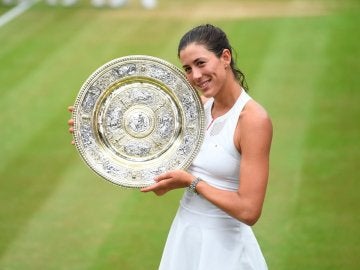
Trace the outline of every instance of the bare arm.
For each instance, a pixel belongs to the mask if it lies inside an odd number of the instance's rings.
[[[211,186],[204,181],[199,182],[196,189],[202,196],[235,218],[249,225],[255,224],[261,214],[268,179],[269,165],[269,155],[272,136],[272,125],[270,120],[264,110],[255,102],[251,102],[241,115],[235,136],[235,143],[241,152],[240,176],[239,177],[240,184],[237,192],[222,190]],[[189,186],[194,177],[186,172],[177,170],[168,172],[156,178],[157,183],[147,188],[142,189],[143,192],[153,191],[158,195],[164,194],[170,190]]]
[[[201,181],[197,187],[197,191],[214,204],[232,216],[247,224],[251,225],[255,224],[261,214],[263,204],[265,196],[268,179],[269,169],[269,157],[272,134],[272,125],[270,120],[266,114],[258,109],[256,104],[255,108],[251,108],[242,115],[239,121],[241,129],[235,137],[236,143],[241,150],[241,155],[240,174],[239,178],[240,184],[237,192],[224,191],[212,187]]]

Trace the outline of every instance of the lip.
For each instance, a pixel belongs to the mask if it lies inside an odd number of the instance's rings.
[[[205,91],[209,86],[211,80],[209,79],[207,80],[205,80],[196,84],[199,89],[203,91]]]

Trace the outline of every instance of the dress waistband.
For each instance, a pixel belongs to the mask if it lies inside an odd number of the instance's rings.
[[[178,214],[182,221],[193,226],[195,226],[207,229],[217,229],[221,228],[221,230],[242,230],[246,227],[250,228],[249,226],[235,219],[230,216],[219,216],[209,215],[191,210],[182,205],[181,204],[178,210]]]

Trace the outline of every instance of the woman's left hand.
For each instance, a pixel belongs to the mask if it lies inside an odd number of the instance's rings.
[[[175,189],[187,187],[189,186],[195,177],[183,170],[173,170],[164,173],[158,176],[154,179],[156,182],[152,185],[141,189],[142,192],[148,192],[153,191],[156,195],[160,196],[163,195],[169,191]]]

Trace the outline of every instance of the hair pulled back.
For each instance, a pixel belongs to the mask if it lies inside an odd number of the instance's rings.
[[[210,24],[204,24],[196,27],[187,32],[181,39],[178,46],[178,58],[180,55],[180,51],[192,43],[196,43],[204,46],[210,51],[214,53],[217,57],[221,57],[224,49],[228,49],[231,54],[231,59],[230,66],[235,78],[240,84],[243,87],[247,90],[247,84],[245,78],[245,76],[236,65],[234,60],[233,51],[225,32],[218,27]]]

